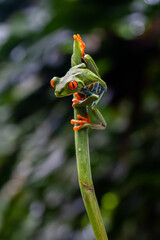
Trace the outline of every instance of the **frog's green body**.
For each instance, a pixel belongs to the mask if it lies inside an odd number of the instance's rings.
[[[83,92],[84,88],[87,91],[86,87],[88,87],[88,91],[90,91],[90,93],[95,93],[98,95],[101,93],[100,88],[95,89],[95,84],[99,84],[97,85],[102,86],[103,89],[106,89],[106,85],[104,81],[98,76],[91,71],[85,66],[87,65],[83,63],[73,67],[67,72],[65,76],[61,78],[55,77],[54,76],[55,91],[55,95],[58,97],[62,97],[73,94],[73,93],[78,92]],[[68,83],[72,81],[76,81],[78,83],[78,87],[74,90],[70,90],[68,87]]]
[[[73,100],[73,107],[85,107],[90,105],[91,103],[91,109],[96,118],[100,121],[100,124],[95,124],[91,123],[90,119],[88,114],[88,118],[85,118],[79,115],[77,117],[81,120],[71,120],[72,125],[73,124],[81,124],[78,126],[74,127],[74,130],[78,130],[87,127],[94,129],[103,129],[106,127],[106,123],[102,115],[97,108],[97,105],[101,98],[104,92],[107,88],[106,84],[100,77],[97,66],[93,60],[90,55],[87,54],[82,56],[82,57],[85,62],[80,64],[73,67],[67,72],[65,76],[61,78],[55,77],[52,79],[55,89],[55,95],[58,97],[62,97],[67,96],[73,94],[76,96]]]

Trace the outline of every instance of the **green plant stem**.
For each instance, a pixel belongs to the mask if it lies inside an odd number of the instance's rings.
[[[97,240],[108,240],[105,229],[103,222],[98,204],[95,193],[92,179],[90,163],[89,145],[88,136],[88,130],[87,128],[76,131],[75,132],[75,140],[76,152],[77,164],[79,183],[83,200],[94,232],[96,239]],[[86,116],[86,108],[84,107],[82,108],[75,108],[74,112],[74,116],[76,120],[77,113],[83,116]]]
[[[75,142],[76,152],[77,164],[79,183],[82,196],[92,227],[96,238],[96,240],[108,240],[107,236],[101,215],[98,203],[96,197],[93,184],[90,163],[89,143],[88,136],[88,128],[85,128],[78,131],[75,131]],[[76,39],[74,42],[73,48],[72,63],[72,67],[81,63],[81,50],[79,42]],[[87,117],[87,108],[85,107],[79,107],[74,109],[74,118],[77,119],[77,115],[79,114],[83,116],[83,117]]]

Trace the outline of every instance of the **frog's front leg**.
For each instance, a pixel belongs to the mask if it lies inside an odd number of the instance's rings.
[[[73,108],[78,107],[85,107],[97,100],[98,100],[99,96],[95,94],[91,94],[91,95],[87,97],[81,98],[78,93],[74,93],[74,95],[77,97],[73,98],[72,102],[73,102],[72,108],[73,106]]]

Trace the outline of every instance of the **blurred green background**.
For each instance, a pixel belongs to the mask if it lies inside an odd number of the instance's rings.
[[[108,88],[99,106],[108,124],[106,131],[90,131],[90,145],[93,179],[98,200],[110,240],[160,240],[160,103],[159,99],[160,89],[160,0],[123,0],[119,1],[85,0],[23,0],[0,0],[0,240],[93,240],[94,236],[82,201],[78,185],[74,144],[74,134],[69,120],[73,118],[72,97],[57,99],[54,95],[54,90],[50,86],[50,79],[54,76],[63,76],[70,67],[70,60],[72,52],[73,34],[79,33],[86,44],[86,52],[91,55],[99,67],[102,78],[106,81]]]

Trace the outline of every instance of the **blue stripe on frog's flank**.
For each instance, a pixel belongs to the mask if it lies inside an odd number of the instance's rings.
[[[101,95],[104,90],[103,86],[98,82],[94,83],[93,83],[85,87],[85,89],[87,89],[92,93],[96,94],[97,95]]]
[[[80,97],[85,98],[83,97],[87,97],[93,94],[95,94],[101,96],[101,93],[102,95],[104,91],[104,87],[98,82],[97,82],[90,84],[86,86],[87,87],[81,89],[78,93]]]

